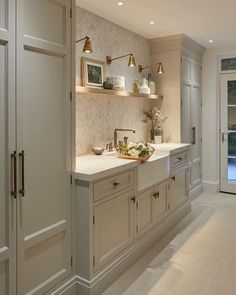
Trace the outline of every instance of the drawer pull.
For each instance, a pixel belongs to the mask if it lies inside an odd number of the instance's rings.
[[[115,182],[113,183],[114,187],[116,187],[120,185],[120,183],[119,182]]]
[[[136,197],[135,196],[130,199],[135,203],[136,201]]]
[[[159,198],[159,192],[156,192],[152,195],[156,198],[155,199]]]
[[[173,177],[171,177],[174,182],[176,180],[174,175]]]
[[[184,159],[182,157],[178,157],[179,162],[180,161]]]

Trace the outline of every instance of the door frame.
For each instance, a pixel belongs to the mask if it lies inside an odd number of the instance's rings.
[[[218,167],[219,171],[219,191],[221,192],[233,194],[236,194],[236,193],[228,191],[227,191],[224,189],[222,189],[222,159],[221,161],[222,154],[221,156],[222,150],[222,143],[221,136],[222,138],[221,121],[222,116],[221,111],[221,77],[224,75],[236,74],[236,70],[222,71],[221,68],[221,63],[222,59],[229,58],[236,58],[236,54],[226,54],[224,55],[218,55],[218,73],[217,78],[218,82],[217,93],[218,102],[217,105],[219,109],[218,110],[218,135],[219,133],[218,141],[218,145],[217,143],[218,149],[218,155],[219,163]]]

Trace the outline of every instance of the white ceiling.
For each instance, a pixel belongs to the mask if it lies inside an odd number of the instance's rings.
[[[76,0],[77,5],[132,31],[137,33],[147,38],[153,38],[170,35],[183,33],[206,47],[217,46],[225,46],[236,45],[236,0],[124,0],[124,6],[117,6],[117,0]],[[149,20],[154,20],[156,24],[150,25]],[[213,39],[214,43],[210,44],[208,39]]]

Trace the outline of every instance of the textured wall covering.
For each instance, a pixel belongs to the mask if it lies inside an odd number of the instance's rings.
[[[148,139],[149,130],[145,124],[141,121],[143,117],[143,110],[151,108],[151,101],[140,98],[124,98],[94,95],[77,95],[76,102],[76,151],[77,155],[89,153],[92,146],[104,146],[106,142],[113,141],[113,132],[115,128],[135,128],[137,132],[134,137],[131,133],[126,133],[130,140],[140,140],[144,141]],[[132,52],[135,56],[137,64],[148,64],[150,61],[150,48],[148,40],[136,34],[114,24],[81,8],[77,7],[76,14],[76,39],[82,38],[87,34],[91,39],[94,53],[90,54],[82,54],[83,43],[76,44],[76,82],[79,86],[81,82],[80,71],[80,62],[81,56],[84,56],[105,61],[106,54],[115,57]],[[114,76],[118,75],[125,76],[126,82],[126,89],[131,91],[133,81],[142,77],[138,72],[137,68],[130,68],[127,66],[128,62],[128,58],[124,58],[113,62],[112,65],[106,67],[106,74]],[[125,135],[121,134],[122,138]]]

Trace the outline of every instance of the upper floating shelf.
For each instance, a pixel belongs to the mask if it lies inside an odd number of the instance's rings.
[[[164,97],[161,95],[151,95],[134,93],[123,91],[109,90],[101,88],[86,87],[80,86],[76,86],[76,93],[83,94],[91,94],[106,95],[124,97],[136,97],[148,99],[161,99]]]

